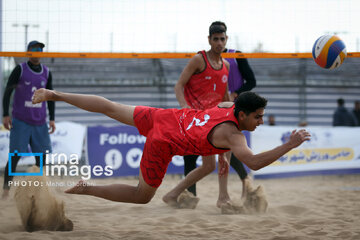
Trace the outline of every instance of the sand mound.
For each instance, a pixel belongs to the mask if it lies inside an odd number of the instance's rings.
[[[180,194],[177,200],[177,207],[183,209],[195,209],[200,199],[192,194],[192,193],[187,190],[184,191],[184,192]]]
[[[14,197],[18,211],[20,215],[22,223],[26,230],[30,232],[39,230],[62,231],[71,231],[73,228],[73,222],[66,217],[64,211],[64,203],[57,200],[52,194],[46,184],[46,176],[26,176],[23,180],[27,182],[26,186],[17,186]],[[39,172],[40,170],[36,165],[28,169],[28,172]],[[39,186],[38,186],[34,183],[39,183]]]
[[[249,189],[247,190],[247,194],[246,198],[244,202],[244,206],[246,210],[247,213],[265,213],[267,209],[268,205],[268,204],[263,186],[259,185],[255,190]]]
[[[239,201],[231,201],[224,204],[220,206],[222,215],[223,214],[250,214],[265,213],[267,209],[268,205],[264,188],[262,185],[259,186],[255,189],[254,190],[249,182],[245,186],[245,198]]]

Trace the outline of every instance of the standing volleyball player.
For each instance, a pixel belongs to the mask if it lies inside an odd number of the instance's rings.
[[[46,110],[45,103],[32,104],[32,96],[35,90],[42,88],[52,89],[52,77],[51,73],[47,67],[40,63],[40,58],[34,57],[30,57],[28,61],[20,64],[16,66],[10,75],[3,97],[3,124],[6,129],[10,131],[10,152],[12,153],[16,150],[20,153],[27,152],[29,143],[33,153],[45,153],[47,149],[51,153],[51,144],[49,134],[49,130],[46,121]],[[4,182],[2,198],[7,198],[9,194],[9,182],[14,177],[9,175],[9,161],[5,168]],[[48,101],[47,106],[49,111],[50,123],[50,133],[55,132],[55,123],[54,119],[55,105],[54,101]],[[45,45],[37,41],[32,41],[28,44],[27,51],[32,52],[42,52]],[[15,172],[20,156],[13,156],[11,160],[11,172]],[[12,118],[10,117],[9,112],[10,98],[14,88],[15,90],[12,113]],[[40,166],[40,158],[36,156],[36,165]]]
[[[212,23],[209,28],[209,33],[208,40],[211,47],[209,51],[201,51],[191,59],[181,74],[177,83],[174,88],[177,99],[181,108],[187,108],[198,109],[202,110],[211,108],[223,101],[229,101],[230,99],[228,91],[228,77],[229,63],[222,59],[221,54],[225,48],[227,40],[226,29],[226,25],[223,23],[218,21]],[[215,156],[203,156],[203,164],[197,168],[196,163],[198,156],[196,155],[186,155],[184,158],[184,174],[186,178],[193,178],[196,176],[195,182],[212,172],[216,169],[216,165]],[[196,185],[194,184],[187,189],[196,196]]]

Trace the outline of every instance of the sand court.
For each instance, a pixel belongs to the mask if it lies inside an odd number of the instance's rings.
[[[63,194],[68,181],[72,181],[76,183],[78,179],[64,178],[66,179],[54,178],[50,181],[64,182],[65,187],[57,187],[53,189],[57,197],[65,202],[65,213],[73,222],[75,228],[70,232],[39,231],[28,234],[23,228],[13,199],[15,188],[10,189],[11,199],[4,201],[0,201],[0,239],[169,239],[306,239],[360,239],[360,175],[333,176],[318,176],[294,178],[263,180],[254,180],[254,186],[263,185],[268,205],[265,213],[255,213],[221,214],[222,210],[216,207],[218,188],[217,174],[211,174],[198,183],[198,196],[200,200],[195,209],[174,209],[165,204],[161,199],[163,195],[180,181],[179,176],[167,176],[151,202],[145,205],[139,205],[113,202],[89,196]],[[234,202],[241,202],[241,183],[236,175],[230,174],[229,179],[229,192]],[[92,183],[99,185],[114,183],[138,184],[135,178],[108,178],[91,180]]]

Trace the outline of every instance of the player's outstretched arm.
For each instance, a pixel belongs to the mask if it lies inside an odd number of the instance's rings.
[[[103,97],[94,95],[80,94],[66,93],[42,88],[35,91],[32,100],[33,104],[40,103],[46,101],[61,101],[66,102],[77,107],[85,110],[91,112],[95,112],[104,114],[116,120],[126,124],[134,126],[133,114],[135,107],[133,106],[126,105],[113,102]]]
[[[242,162],[246,164],[247,166],[253,170],[258,170],[272,163],[291,150],[297,147],[305,141],[310,139],[310,134],[305,130],[303,129],[298,131],[294,130],[291,135],[289,141],[271,150],[261,153],[257,154],[253,154],[250,148],[248,148],[244,134],[237,134],[231,141],[231,150],[236,157]]]

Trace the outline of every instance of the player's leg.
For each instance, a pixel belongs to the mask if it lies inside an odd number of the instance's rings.
[[[239,176],[242,182],[242,198],[245,198],[247,194],[246,187],[246,185],[251,185],[251,180],[242,162],[237,159],[234,155],[235,154],[231,154],[230,162],[230,166],[233,167]]]
[[[215,156],[213,155],[211,156],[203,156],[203,164],[192,171],[176,186],[163,197],[163,201],[166,203],[176,201],[178,196],[186,189],[190,186],[194,184],[201,179],[215,170],[216,168]]]
[[[116,120],[125,124],[135,126],[133,118],[133,115],[135,107],[133,106],[126,105],[113,102],[103,97],[93,95],[79,94],[65,93],[52,90],[44,89],[43,88],[35,91],[33,98],[33,104],[39,103],[45,101],[63,101],[82,109],[91,112],[95,112],[104,114]]]
[[[91,186],[82,181],[80,181],[78,185],[66,191],[66,193],[91,195],[113,201],[144,204],[150,201],[154,195],[158,187],[159,187],[166,172],[167,167],[171,160],[171,156],[167,155],[165,150],[162,155],[161,148],[152,143],[152,132],[150,132],[147,141],[144,146],[142,158],[140,164],[139,183],[137,187],[123,184],[115,184],[104,186]]]
[[[38,126],[31,126],[32,132],[31,131],[30,143],[31,149],[33,153],[41,153],[43,154],[42,159],[42,163],[44,166],[45,162],[46,152],[50,153],[52,152],[51,139],[50,141],[49,130],[48,126],[45,122],[45,124]],[[40,158],[41,157],[37,156],[35,158],[37,167],[40,167]]]
[[[218,199],[216,204],[220,209],[221,205],[226,204],[230,202],[230,197],[228,193],[228,174],[227,174],[220,176],[220,174],[218,178],[219,184],[219,192]],[[228,152],[226,153],[226,157],[228,160],[229,161],[231,154],[232,153]],[[219,167],[218,170],[219,171],[220,171]]]
[[[19,153],[23,153],[27,152],[28,145],[30,140],[31,130],[30,125],[24,122],[14,118],[12,120],[12,127],[10,131],[9,152],[14,154],[15,150]],[[4,179],[3,192],[2,197],[5,198],[8,196],[10,187],[9,183],[13,178],[14,177],[9,175],[8,166],[9,168],[9,160],[5,168],[4,175]],[[13,156],[11,159],[11,171],[12,173],[16,172],[16,168],[20,158],[19,156]]]
[[[187,155],[183,157],[184,159],[184,176],[186,176],[193,170],[197,167],[196,163],[198,156],[199,155]],[[189,192],[190,192],[196,196],[196,184],[194,184],[187,188]]]
[[[152,199],[156,192],[157,188],[152,187],[145,182],[142,175],[140,170],[139,177],[139,184],[136,186],[132,186],[124,184],[115,184],[100,186],[94,186],[90,185],[83,181],[79,181],[77,185],[65,191],[66,193],[73,194],[77,194],[88,195],[97,197],[102,198],[113,201],[130,203],[143,204],[148,203]]]
[[[9,195],[10,186],[9,181],[10,183],[13,179],[13,176],[9,176],[9,170],[8,172],[9,166],[9,161],[8,161],[5,168],[4,175],[4,180],[3,189],[2,198],[4,199],[8,197]],[[20,158],[19,156],[13,156],[11,160],[11,172],[15,172],[16,171],[16,167]]]

